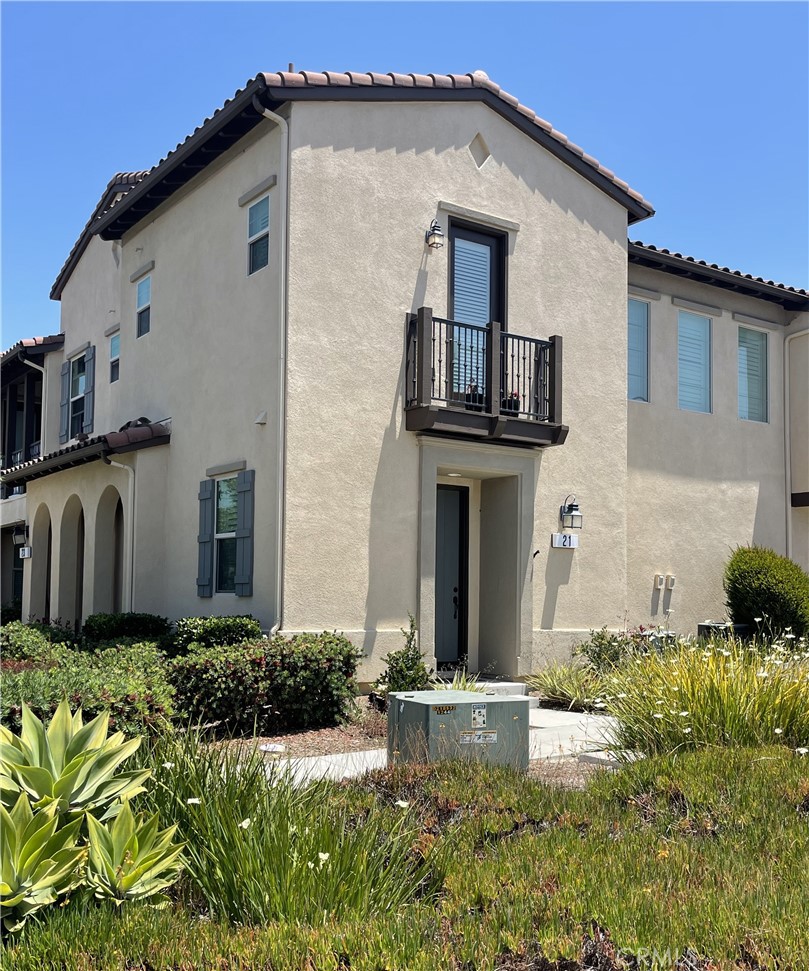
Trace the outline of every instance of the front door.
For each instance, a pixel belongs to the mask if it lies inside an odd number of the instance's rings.
[[[435,648],[436,661],[439,669],[456,666],[467,655],[467,606],[469,491],[466,487],[437,485],[436,577],[435,594],[436,599]]]

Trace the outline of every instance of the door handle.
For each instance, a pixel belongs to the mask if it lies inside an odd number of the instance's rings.
[[[452,600],[454,608],[454,612],[453,619],[456,620],[458,619],[458,613],[459,599],[457,595],[455,595]]]

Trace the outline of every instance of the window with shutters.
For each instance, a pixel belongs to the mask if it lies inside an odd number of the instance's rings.
[[[649,402],[648,379],[649,317],[649,304],[635,299],[628,299],[628,365],[627,369],[628,385],[628,400]]]
[[[253,531],[255,470],[243,470],[236,475],[205,479],[200,484],[198,497],[199,501],[198,563],[197,592],[199,597],[209,597],[219,593],[234,593],[239,597],[253,596]]]
[[[74,356],[62,364],[61,373],[60,429],[59,442],[63,444],[80,434],[92,434],[94,419],[94,395],[95,347],[90,346],[82,354]]]
[[[681,310],[678,315],[678,403],[680,409],[706,413],[711,413],[711,318],[687,311]]]
[[[248,274],[252,274],[268,265],[269,255],[269,196],[266,196],[248,208],[248,239],[249,261]]]
[[[738,410],[739,418],[752,421],[768,422],[768,386],[767,373],[768,367],[767,336],[765,332],[739,326],[738,335]]]

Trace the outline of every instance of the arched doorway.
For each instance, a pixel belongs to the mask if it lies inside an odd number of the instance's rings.
[[[115,486],[108,485],[102,494],[97,508],[96,521],[94,561],[94,577],[93,612],[121,612],[123,600],[124,524],[123,506],[120,495]]]
[[[59,558],[59,583],[57,607],[58,620],[67,625],[76,626],[81,623],[83,611],[85,533],[84,512],[80,499],[74,494],[68,499],[63,511],[60,529]]]
[[[28,619],[49,619],[51,612],[52,548],[52,528],[50,512],[48,506],[42,502],[37,509],[34,517],[31,535],[32,557],[30,561],[31,577],[28,611]]]

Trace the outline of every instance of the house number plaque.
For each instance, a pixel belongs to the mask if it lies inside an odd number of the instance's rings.
[[[552,548],[567,548],[574,549],[579,547],[579,536],[574,534],[562,533],[552,533]]]

